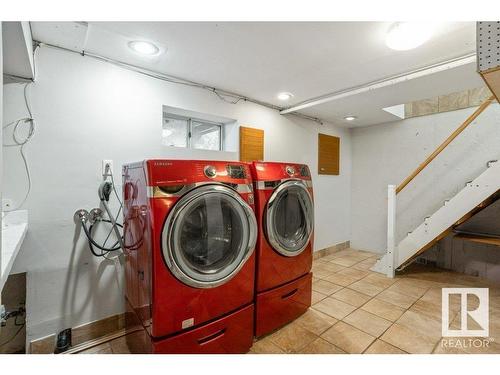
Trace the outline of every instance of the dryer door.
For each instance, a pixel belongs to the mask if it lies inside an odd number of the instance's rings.
[[[235,276],[254,251],[257,234],[257,224],[253,210],[241,197],[237,192],[230,188],[222,185],[204,185],[190,191],[178,201],[165,221],[162,234],[162,249],[165,262],[173,274],[181,281],[190,286],[201,288],[210,288],[223,284]]]
[[[266,225],[266,233],[268,240],[273,248],[282,255],[292,257],[297,255],[304,251],[310,241],[313,231],[314,223],[313,200],[307,189],[305,182],[301,180],[289,180],[279,185],[272,194],[268,202],[265,215]]]

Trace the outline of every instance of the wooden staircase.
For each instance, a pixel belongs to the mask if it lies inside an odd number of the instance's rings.
[[[500,246],[500,236],[493,236],[486,234],[473,234],[459,233],[454,236],[454,238],[457,238],[473,242],[490,245],[499,246]]]
[[[500,236],[481,233],[471,233],[458,230],[458,226],[464,223],[499,199],[500,191],[500,162],[492,161],[487,163],[487,169],[473,181],[469,182],[456,196],[449,200],[444,202],[443,206],[431,216],[426,218],[414,231],[396,245],[395,237],[396,229],[396,196],[425,168],[494,101],[499,101],[500,97],[500,27],[500,20],[491,22],[477,22],[477,65],[478,71],[493,95],[478,107],[474,113],[470,116],[412,173],[398,186],[388,185],[387,252],[374,266],[371,270],[385,274],[389,277],[394,277],[396,269],[402,269],[422,253],[444,237],[454,232],[456,237],[466,240],[486,244],[500,246]]]
[[[463,189],[451,199],[444,202],[442,207],[432,215],[424,219],[420,225],[396,245],[392,246],[391,251],[386,253],[374,266],[371,270],[393,276],[395,270],[404,268],[420,255],[448,235],[453,233],[455,229],[500,199],[500,161],[487,162],[487,169],[473,181],[467,183]],[[477,242],[500,245],[500,238],[474,233],[458,233],[457,236]]]

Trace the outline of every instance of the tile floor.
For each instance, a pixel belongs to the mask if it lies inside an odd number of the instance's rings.
[[[312,306],[305,314],[279,330],[256,341],[250,350],[250,354],[301,353],[330,354],[359,353],[372,354],[437,353],[500,353],[500,287],[479,278],[432,268],[415,265],[392,280],[369,270],[376,260],[374,253],[347,249],[313,261],[313,276]],[[490,339],[479,347],[470,346],[470,339],[454,340],[451,348],[448,340],[441,337],[441,291],[442,287],[490,287]],[[122,337],[88,350],[87,353],[128,353]],[[459,301],[452,298],[450,302],[450,322],[455,328],[460,326]],[[472,298],[469,302],[471,310],[477,301]]]

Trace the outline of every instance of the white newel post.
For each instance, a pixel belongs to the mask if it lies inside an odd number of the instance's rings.
[[[387,266],[386,273],[388,277],[393,278],[395,275],[395,266],[396,253],[395,237],[396,231],[396,185],[388,185],[388,208],[387,231]]]

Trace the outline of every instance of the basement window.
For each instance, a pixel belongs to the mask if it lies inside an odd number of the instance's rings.
[[[180,116],[164,113],[163,119],[162,138],[162,144],[168,146],[181,147],[208,150],[222,150],[223,128],[224,124],[201,119]]]

